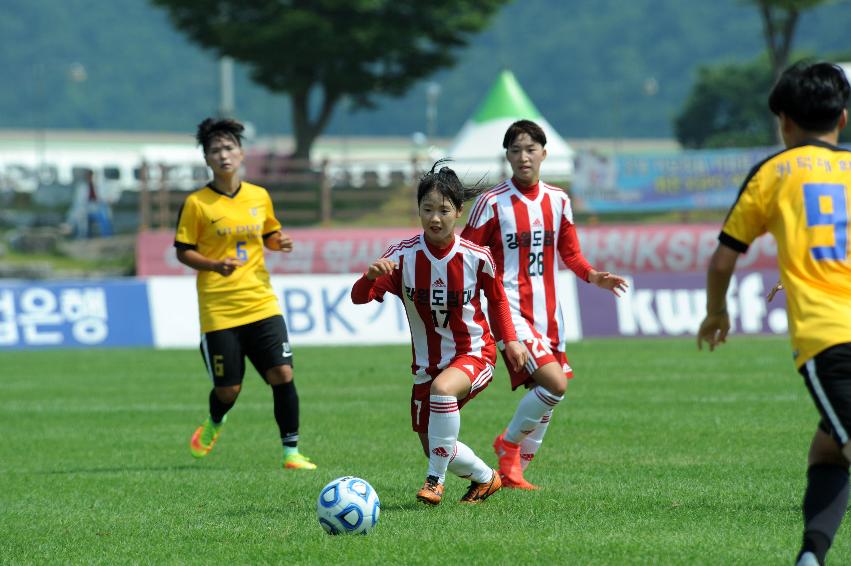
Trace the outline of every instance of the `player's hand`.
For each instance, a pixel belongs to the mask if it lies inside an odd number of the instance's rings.
[[[776,285],[771,289],[767,296],[767,301],[770,303],[778,292],[784,289],[782,283],[778,281]]]
[[[243,261],[233,257],[228,257],[214,264],[213,270],[223,276],[228,277],[238,268],[245,264]]]
[[[590,270],[588,277],[588,281],[593,284],[603,289],[610,290],[619,298],[628,288],[628,283],[623,277],[607,272],[601,272],[594,270]]]
[[[505,343],[505,355],[514,371],[519,371],[528,362],[528,351],[526,347],[518,341],[514,340]]]
[[[726,338],[730,328],[729,314],[725,311],[706,316],[700,325],[697,337],[698,350],[702,350],[702,343],[705,341],[709,346],[710,353],[719,345],[726,342]]]
[[[367,279],[373,281],[382,275],[389,274],[397,267],[397,263],[395,261],[385,258],[381,258],[372,263],[366,273]]]
[[[293,240],[291,236],[278,230],[266,238],[266,248],[273,250],[288,253],[293,250]]]

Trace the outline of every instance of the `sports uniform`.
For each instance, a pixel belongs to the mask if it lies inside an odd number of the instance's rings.
[[[580,279],[586,280],[591,267],[581,252],[568,196],[559,188],[540,182],[531,187],[517,187],[510,178],[481,195],[473,206],[462,237],[490,248],[502,279],[518,339],[526,344],[531,359],[523,370],[510,372],[512,389],[533,382],[531,376],[538,367],[553,361],[560,364],[569,378],[573,375],[564,352],[565,329],[563,313],[556,293],[558,286],[558,269],[557,254]]]
[[[227,277],[212,271],[198,271],[196,282],[202,338],[201,350],[211,378],[216,386],[234,385],[242,382],[244,371],[244,355],[248,357],[262,377],[269,368],[279,365],[292,365],[292,355],[280,306],[272,288],[263,255],[263,237],[280,229],[269,194],[264,188],[243,181],[233,195],[223,194],[210,185],[188,195],[179,215],[175,244],[178,249],[193,249],[210,258],[236,257],[245,263]]]
[[[581,253],[569,198],[560,188],[539,181],[528,187],[518,186],[513,179],[508,179],[479,196],[472,209],[462,236],[491,249],[508,298],[512,319],[520,341],[525,345],[529,355],[527,365],[516,370],[507,364],[512,390],[525,385],[529,390],[520,401],[507,429],[494,440],[494,449],[499,458],[504,485],[526,489],[535,487],[523,478],[522,474],[539,449],[551,419],[553,410],[563,398],[536,384],[533,374],[545,364],[558,363],[568,380],[574,376],[564,351],[565,323],[558,297],[558,257],[583,280],[587,281],[591,267]]]
[[[361,304],[374,300],[379,301],[389,292],[399,297],[405,308],[411,333],[414,381],[411,398],[411,420],[413,430],[419,434],[428,453],[429,463],[426,482],[417,495],[418,500],[431,505],[440,504],[443,494],[446,471],[472,481],[461,502],[478,503],[501,488],[500,476],[458,438],[460,430],[460,409],[491,382],[496,350],[490,327],[481,307],[480,293],[484,293],[491,307],[491,320],[498,337],[508,342],[517,340],[506,305],[506,298],[489,251],[453,234],[454,218],[450,216],[443,228],[450,232],[446,247],[439,248],[420,235],[391,246],[380,259],[394,262],[393,270],[371,280],[365,275],[354,284],[351,295],[354,303]],[[431,388],[448,368],[462,372],[470,383],[470,389],[463,398]],[[430,213],[422,212],[423,202],[428,207],[445,198],[435,191],[420,201],[421,217],[429,218]],[[454,382],[455,377],[447,377],[444,381]]]
[[[486,387],[491,381],[496,349],[490,326],[481,309],[480,290],[487,298],[489,305],[495,305],[497,316],[492,319],[498,337],[506,342],[517,339],[505,303],[504,291],[496,275],[496,268],[488,250],[456,236],[451,246],[443,250],[436,249],[420,235],[390,247],[382,257],[396,262],[397,269],[372,281],[363,276],[352,288],[352,301],[359,305],[374,300],[381,302],[388,291],[402,299],[411,331],[414,381],[411,410],[413,431],[424,432],[428,430],[430,382],[449,365],[461,369],[471,380],[471,393],[457,403],[459,408]]]
[[[851,429],[851,259],[849,255],[849,217],[851,200],[851,152],[817,140],[774,154],[754,167],[746,179],[719,235],[720,243],[744,254],[755,238],[769,231],[778,243],[778,264],[782,282],[787,294],[787,311],[795,364],[803,376],[822,416],[821,427],[843,445],[848,442]]]

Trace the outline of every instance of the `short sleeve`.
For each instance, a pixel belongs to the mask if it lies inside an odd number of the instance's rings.
[[[193,248],[198,245],[199,235],[199,222],[200,211],[195,198],[191,194],[185,201],[178,215],[178,220],[175,238],[175,246],[180,245],[180,247],[189,247]]]
[[[744,184],[735,203],[731,208],[725,221],[718,239],[725,245],[741,253],[745,253],[752,242],[767,231],[766,220],[766,213],[761,195],[761,176],[757,170]]]
[[[266,210],[266,215],[264,222],[263,234],[269,234],[281,229],[281,225],[275,215],[274,205],[271,199],[269,192],[265,190]]]

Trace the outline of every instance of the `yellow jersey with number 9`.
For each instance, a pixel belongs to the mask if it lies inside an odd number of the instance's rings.
[[[263,236],[277,231],[281,226],[275,217],[271,199],[266,189],[243,181],[233,196],[221,193],[209,185],[190,194],[186,199],[179,214],[174,247],[185,249],[194,249],[207,258],[221,260],[230,257],[240,259],[244,264],[227,277],[212,271],[199,271],[196,279],[201,329],[204,333],[243,325],[282,313],[270,282],[263,255]]]
[[[775,237],[778,249],[778,265],[786,294],[789,328],[796,364],[799,368],[815,355],[831,346],[851,341],[851,257],[849,253],[849,219],[851,200],[851,152],[816,140],[785,150],[766,159],[751,171],[727,217],[719,241],[732,249],[744,253],[755,238],[768,231]]]

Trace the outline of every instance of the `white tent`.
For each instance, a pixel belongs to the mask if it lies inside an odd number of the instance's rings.
[[[542,165],[541,174],[543,179],[552,182],[569,179],[573,175],[575,153],[540,113],[525,93],[511,72],[505,69],[500,74],[485,99],[455,137],[446,154],[455,162],[451,165],[466,183],[471,183],[483,178],[488,182],[496,182],[510,176],[510,169],[505,159],[505,150],[501,147],[505,132],[512,123],[521,119],[529,119],[540,125],[547,136],[547,157]]]

